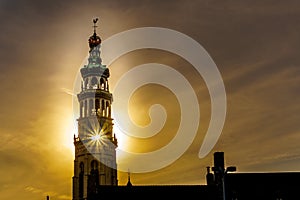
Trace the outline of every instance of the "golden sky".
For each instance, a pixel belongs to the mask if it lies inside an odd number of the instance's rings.
[[[97,31],[103,40],[115,34],[129,29],[148,26],[169,28],[186,34],[202,45],[214,60],[223,78],[227,97],[227,115],[223,131],[212,152],[202,159],[198,159],[198,152],[209,123],[210,113],[210,99],[205,83],[202,79],[185,60],[167,52],[151,50],[142,50],[124,55],[111,65],[111,86],[127,70],[144,63],[155,62],[169,65],[188,77],[196,92],[201,110],[201,119],[197,136],[190,147],[177,161],[162,169],[150,173],[132,174],[131,178],[132,184],[205,184],[206,166],[212,165],[213,151],[224,151],[227,165],[236,165],[239,172],[254,171],[300,171],[300,128],[299,123],[300,103],[300,38],[300,7],[298,1],[199,1],[133,1],[110,0],[106,1],[29,1],[2,0],[0,4],[0,26],[1,91],[0,134],[0,193],[1,199],[44,199],[47,194],[53,199],[71,199],[71,187],[74,153],[72,141],[74,133],[72,99],[73,84],[79,69],[88,52],[87,38],[92,34],[92,20],[95,16],[100,18]],[[167,143],[178,126],[179,116],[178,102],[172,93],[167,89],[157,85],[148,85],[137,90],[130,101],[130,111],[135,122],[141,125],[149,124],[148,110],[151,105],[158,103],[164,105],[168,113],[168,119],[162,132],[147,141],[137,140],[120,144],[129,149],[143,152],[155,149]],[[119,185],[126,184],[127,173],[119,173]]]

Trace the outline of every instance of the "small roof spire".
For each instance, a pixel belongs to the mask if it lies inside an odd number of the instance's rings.
[[[128,179],[127,186],[132,186],[132,184],[130,180],[130,171],[128,169]]]
[[[205,167],[207,168],[207,173],[210,173],[210,166]]]

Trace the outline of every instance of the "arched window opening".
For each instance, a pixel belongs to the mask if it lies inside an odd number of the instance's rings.
[[[98,164],[96,160],[93,160],[91,163],[91,170],[95,170],[98,169]]]
[[[106,90],[109,91],[109,85],[107,80],[106,83]]]
[[[105,104],[103,99],[101,102],[101,107],[102,105],[101,110],[101,116],[105,116]]]
[[[105,82],[104,78],[101,78],[100,81],[100,89],[104,90],[105,88]]]
[[[87,100],[85,100],[84,103],[84,117],[87,117]]]
[[[80,174],[82,172],[83,174],[84,170],[84,163],[82,161],[80,164]]]
[[[99,99],[95,99],[95,110],[97,114],[98,114],[100,106],[100,100]]]
[[[80,169],[79,178],[79,197],[82,198],[83,198],[84,184],[84,164],[85,163],[81,162],[79,168],[80,168],[79,171]]]
[[[91,84],[93,89],[97,89],[98,85],[97,87],[98,81],[96,77],[93,77],[91,81]]]
[[[88,183],[89,181],[89,188],[92,189],[92,188],[96,189],[95,186],[96,188],[99,184],[99,177],[98,168],[98,164],[96,160],[93,160],[91,163],[91,169],[89,178]]]
[[[88,79],[87,77],[84,81],[84,89],[88,89]]]
[[[89,115],[94,115],[95,114],[94,105],[93,99],[90,99],[89,102],[89,111],[91,114]]]
[[[83,107],[84,109],[83,102],[80,102],[80,118],[84,117],[83,116],[83,111],[84,113]]]
[[[106,102],[106,117],[109,117],[110,115],[109,111],[110,112],[109,110],[110,106],[109,107],[109,102]]]

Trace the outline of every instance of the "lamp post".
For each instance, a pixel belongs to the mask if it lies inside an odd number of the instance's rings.
[[[226,200],[225,184],[225,177],[228,172],[234,172],[236,171],[236,167],[234,166],[230,166],[225,169],[221,167],[212,167],[213,171],[217,171],[219,172],[221,176],[222,186],[222,192],[223,200]]]
[[[225,185],[225,175],[229,172],[234,172],[236,171],[236,167],[234,166],[230,166],[228,167],[223,171],[225,172],[221,172],[222,176],[222,184],[223,196],[223,200],[226,200]]]

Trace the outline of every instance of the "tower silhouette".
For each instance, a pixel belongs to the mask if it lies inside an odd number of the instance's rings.
[[[94,32],[88,41],[90,49],[89,52],[88,64],[84,65],[80,70],[82,78],[80,94],[77,94],[79,105],[78,132],[78,136],[74,136],[75,156],[74,165],[73,188],[73,200],[89,199],[90,196],[99,192],[99,186],[104,185],[109,185],[114,186],[118,185],[116,157],[117,140],[113,132],[113,120],[111,117],[111,113],[112,95],[109,90],[108,79],[110,75],[109,70],[106,66],[102,64],[102,60],[100,56],[101,39],[96,32],[96,24],[99,19],[94,19]]]

